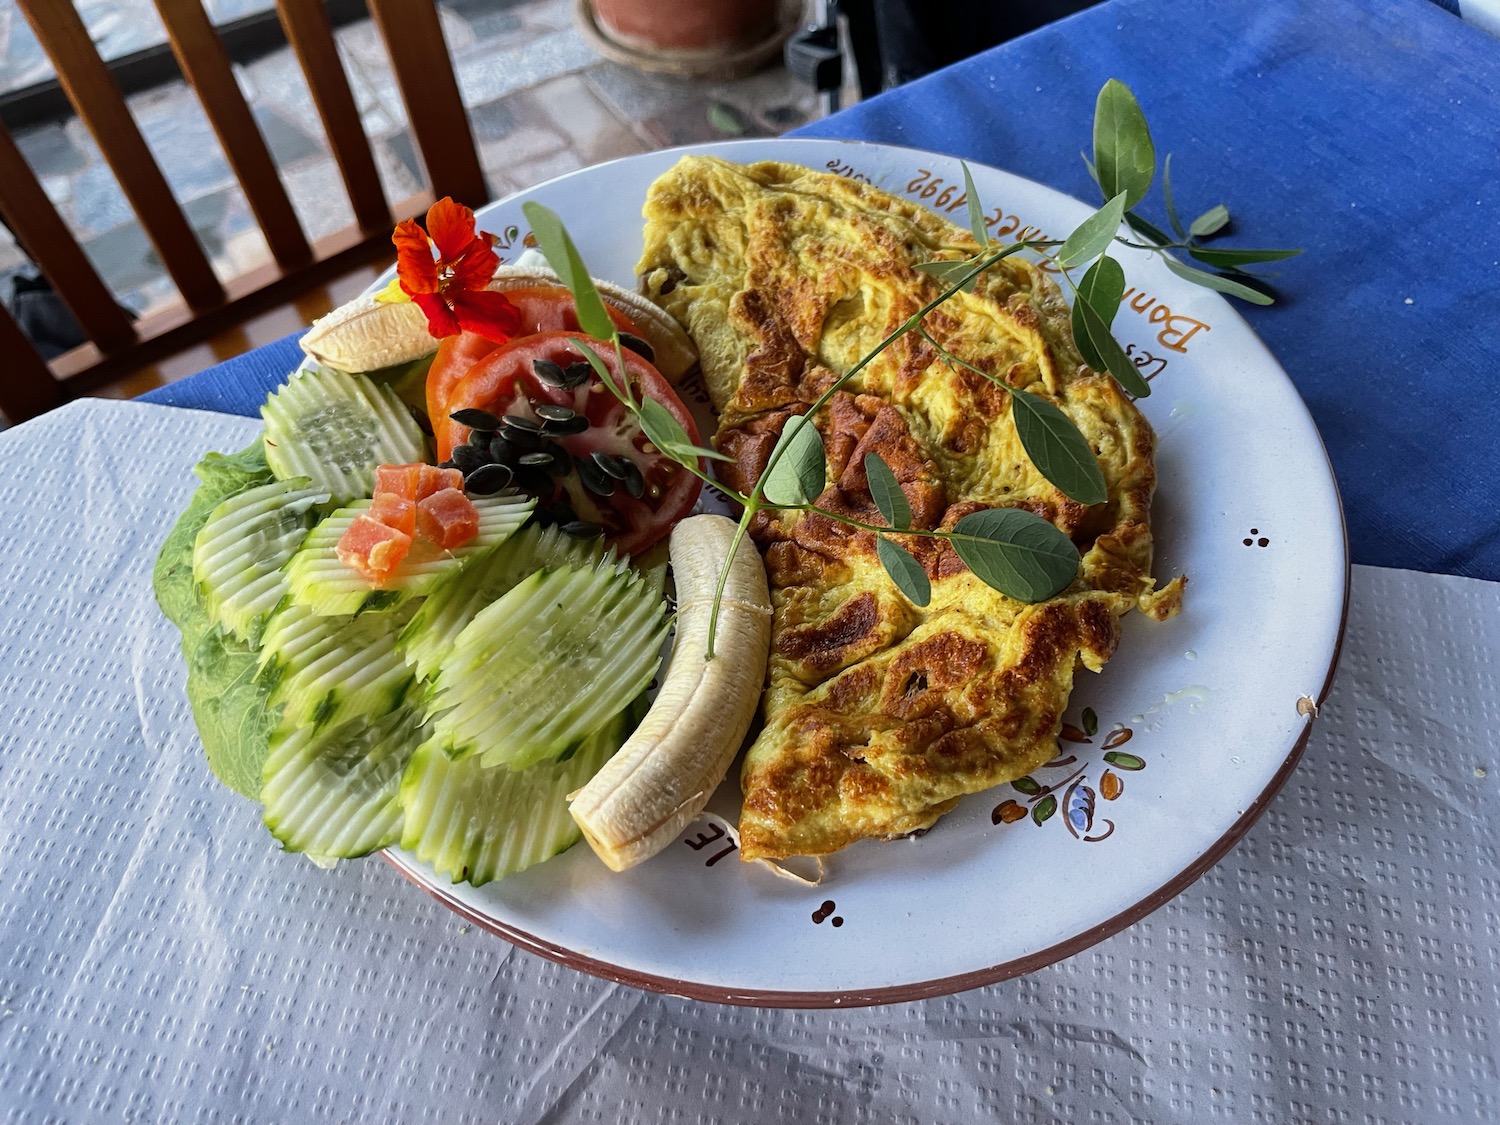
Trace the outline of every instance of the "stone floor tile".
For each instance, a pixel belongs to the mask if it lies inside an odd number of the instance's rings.
[[[253,114],[273,158],[279,166],[287,166],[314,155],[327,151],[321,140],[321,132],[317,139],[290,121],[276,109],[269,106],[254,106]]]
[[[134,222],[126,222],[103,234],[85,241],[83,249],[109,287],[124,300],[138,290],[148,290],[164,276],[162,265],[140,226]],[[228,208],[228,193],[222,192],[201,197],[187,204],[184,210],[206,253],[212,260],[221,257],[225,248],[220,228]],[[140,306],[126,301],[139,311]]]
[[[77,238],[85,239],[100,235],[134,219],[134,213],[108,166],[101,162],[92,164],[72,178],[72,197],[64,213]]]
[[[471,34],[473,42],[488,45],[493,41],[506,38],[524,30],[525,22],[517,10],[523,4],[498,2],[494,0],[440,0],[440,9],[444,17],[445,37],[450,22],[462,22]],[[449,39],[450,50],[458,50]]]
[[[89,160],[74,143],[61,124],[50,123],[16,131],[12,137],[28,163],[39,177],[65,175],[81,170]]]
[[[422,190],[425,184],[425,175],[415,176],[400,155],[385,140],[372,143],[372,150],[379,175],[388,200],[394,206],[401,201]],[[405,136],[403,132],[392,136]]]
[[[174,83],[152,91],[136,95],[129,99],[130,108],[159,167],[178,201],[191,200],[220,189],[234,181],[234,177],[217,139],[196,97],[184,83]]]
[[[502,139],[479,142],[481,164],[487,174],[493,172],[504,178],[508,167],[528,163],[567,148],[566,140],[556,132],[534,126],[521,126]]]
[[[533,0],[526,4],[522,13],[523,17],[529,25],[556,30],[576,26],[574,14],[575,0]]]
[[[642,150],[642,144],[627,123],[623,121],[596,95],[580,75],[571,74],[542,83],[529,92],[529,97],[568,138],[571,146],[587,165]]]
[[[508,193],[525,189],[583,167],[584,163],[575,151],[566,149],[535,161],[514,165],[504,170],[502,174]]]
[[[333,158],[327,157],[305,161],[294,168],[282,170],[282,178],[305,233],[310,240],[316,240],[352,225],[356,221],[343,179]]]
[[[547,79],[587,67],[596,61],[597,56],[578,33],[572,28],[546,34],[528,43],[492,51],[474,52],[454,60],[463,101],[466,105],[483,103],[515,91],[533,86]]]
[[[282,116],[312,136],[323,137],[323,128],[300,65],[289,46],[235,68],[240,84],[252,106],[273,108]]]

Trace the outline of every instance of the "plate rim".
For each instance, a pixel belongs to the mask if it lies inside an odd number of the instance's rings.
[[[1285,381],[1319,446],[1338,519],[1342,562],[1339,618],[1325,676],[1303,725],[1268,783],[1228,828],[1192,862],[1131,905],[1078,934],[1029,953],[990,966],[926,980],[872,988],[828,990],[737,989],[628,968],[554,943],[479,911],[428,878],[397,847],[382,849],[379,855],[402,876],[450,911],[489,933],[550,961],[612,982],[694,1000],[737,1006],[795,1009],[837,1009],[908,1003],[967,991],[1033,972],[1078,954],[1127,928],[1177,897],[1217,863],[1247,834],[1295,771],[1335,678],[1347,632],[1351,579],[1347,518],[1337,478],[1325,443],[1295,382],[1239,311],[1218,293],[1207,293],[1234,319]],[[845,146],[879,148],[923,157],[968,160],[955,154],[857,138],[775,137],[738,139],[678,146],[625,156],[568,172],[496,199],[476,211],[477,215],[536,193],[562,181],[628,162],[699,153],[706,149]],[[996,166],[975,161],[975,166],[1008,176],[1079,203],[1084,202],[1059,189]],[[392,266],[371,285],[377,290],[394,271]]]

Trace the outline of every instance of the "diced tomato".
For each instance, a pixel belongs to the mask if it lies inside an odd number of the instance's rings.
[[[417,524],[420,535],[442,549],[451,550],[471,540],[478,532],[478,511],[470,500],[457,488],[445,488],[417,502]]]
[[[409,537],[415,534],[416,526],[416,501],[400,495],[377,492],[368,513],[370,517],[391,528],[400,531]]]
[[[445,489],[456,489],[462,491],[464,483],[463,472],[457,469],[444,469],[431,465],[421,465],[422,472],[414,499],[421,500]]]
[[[394,465],[390,464],[379,465],[376,469],[374,494],[378,497],[383,494],[389,494],[413,500],[419,499],[418,488],[423,469],[431,467],[419,463]]]
[[[410,536],[377,520],[366,512],[356,516],[336,546],[336,553],[341,562],[355,570],[376,586],[384,583],[406,557],[412,542]]]

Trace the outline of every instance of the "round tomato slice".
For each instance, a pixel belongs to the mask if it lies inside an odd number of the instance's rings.
[[[454,386],[477,360],[502,345],[475,333],[462,331],[441,341],[426,382],[427,409],[433,428],[439,461],[450,456],[452,443],[447,420],[451,409],[448,404]],[[558,286],[535,286],[505,290],[504,294],[521,314],[521,326],[515,338],[546,332],[580,329],[573,297],[565,288]],[[639,336],[639,328],[626,316],[606,303],[607,312],[619,331]]]
[[[469,452],[454,448],[455,460],[498,459],[514,468],[517,486],[538,497],[538,517],[547,523],[598,525],[610,544],[626,554],[637,554],[666,537],[675,522],[690,513],[702,487],[699,478],[658,451],[647,439],[632,413],[601,382],[578,345],[581,340],[603,359],[614,380],[621,376],[613,346],[575,331],[552,331],[516,339],[481,358],[454,387],[448,403],[452,412],[475,407],[507,421],[498,432],[499,444],[481,430],[476,445],[468,426],[450,424],[455,446],[466,442]],[[633,395],[654,398],[680,423],[694,445],[699,441],[693,417],[666,381],[644,358],[627,351],[623,358]]]
[[[464,331],[440,340],[437,353],[428,372],[425,389],[426,405],[439,461],[448,460],[453,443],[449,401],[453,388],[477,361],[501,345],[476,333]]]
[[[538,286],[502,290],[504,294],[520,312],[522,326],[515,337],[545,332],[565,330],[576,331],[580,329],[574,300],[570,292],[559,286]],[[640,335],[637,326],[623,313],[606,303],[604,308],[620,332]]]

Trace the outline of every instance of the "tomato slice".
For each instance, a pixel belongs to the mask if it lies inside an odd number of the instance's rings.
[[[463,332],[442,340],[427,377],[426,400],[439,460],[447,460],[453,443],[448,421],[452,389],[473,364],[501,345],[475,333]],[[505,295],[521,314],[521,327],[515,338],[545,332],[580,329],[573,296],[562,286],[535,286],[506,290]],[[620,332],[639,335],[639,328],[626,316],[606,303],[606,310]]]
[[[666,537],[675,522],[690,513],[702,487],[699,478],[652,447],[633,416],[590,369],[585,378],[577,365],[587,362],[576,341],[583,341],[602,357],[615,380],[621,375],[613,347],[576,331],[551,331],[516,339],[483,357],[454,385],[449,401],[451,412],[473,407],[520,421],[501,427],[500,459],[515,469],[517,485],[539,498],[538,519],[566,525],[576,521],[600,526],[608,542],[625,554],[636,554]],[[623,357],[633,393],[654,398],[678,420],[694,445],[700,442],[693,417],[666,381],[644,358],[627,351]],[[455,447],[470,440],[470,429],[450,420],[455,459],[492,458],[495,444],[484,432],[466,455]],[[577,386],[558,386],[537,376],[537,363],[578,372]],[[551,454],[550,464],[538,454]]]
[[[537,286],[505,290],[504,294],[520,312],[522,327],[515,338],[526,335],[563,330],[576,331],[580,329],[573,297],[565,288],[558,286]],[[606,303],[606,311],[618,329],[623,332],[639,335],[638,327],[621,312]]]
[[[449,399],[454,386],[478,360],[501,346],[481,335],[470,332],[462,332],[442,339],[428,373],[426,385],[426,403],[438,460],[448,460],[453,442],[451,430]]]

